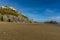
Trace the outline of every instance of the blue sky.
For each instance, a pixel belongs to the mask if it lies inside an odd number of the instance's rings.
[[[4,5],[8,6],[12,6],[13,7],[23,14],[30,18],[31,19],[36,20],[34,21],[42,22],[46,21],[55,20],[59,22],[60,22],[60,0],[0,0],[0,6]]]

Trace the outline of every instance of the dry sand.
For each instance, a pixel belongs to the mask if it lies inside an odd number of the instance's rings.
[[[6,23],[2,22],[0,24],[0,40],[60,40],[60,25],[48,24],[28,24],[14,23],[10,23],[6,22],[8,23],[4,22]]]

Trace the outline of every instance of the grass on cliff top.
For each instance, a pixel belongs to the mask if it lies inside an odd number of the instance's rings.
[[[6,8],[1,8],[0,6],[0,14],[5,15],[10,15],[17,16],[15,17],[21,16],[25,18],[29,18],[28,17],[20,13],[16,10],[13,10],[8,7]]]

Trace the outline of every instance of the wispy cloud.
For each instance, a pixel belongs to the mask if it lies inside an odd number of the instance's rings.
[[[46,9],[45,12],[48,13],[54,13],[55,11],[54,10]]]
[[[60,20],[60,16],[55,16],[51,17],[51,19],[56,20]]]

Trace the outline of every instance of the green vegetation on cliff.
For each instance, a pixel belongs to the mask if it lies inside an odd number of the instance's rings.
[[[25,16],[12,7],[5,6],[1,6],[3,7],[0,7],[0,14],[5,15],[10,15],[17,16],[21,16],[25,18],[29,18]]]
[[[5,7],[0,7],[0,14],[4,15],[8,15],[19,16],[19,15],[18,11],[12,9],[8,7],[4,6]]]

